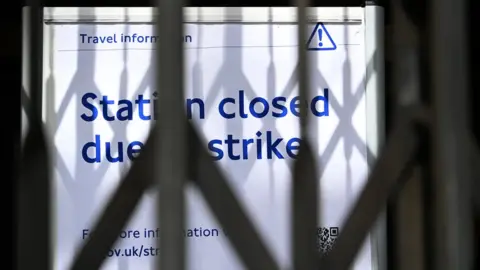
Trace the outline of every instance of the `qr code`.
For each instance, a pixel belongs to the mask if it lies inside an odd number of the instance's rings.
[[[334,244],[337,237],[338,237],[339,231],[338,227],[321,227],[317,229],[317,247],[320,253],[326,254],[330,252]]]

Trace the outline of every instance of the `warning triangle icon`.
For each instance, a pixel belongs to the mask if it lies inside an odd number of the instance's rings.
[[[317,23],[310,35],[310,36],[307,42],[307,50],[312,51],[323,51],[336,50],[337,48],[336,44],[335,43],[330,34],[323,23]]]

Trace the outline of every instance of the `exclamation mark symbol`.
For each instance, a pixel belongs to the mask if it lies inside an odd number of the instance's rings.
[[[319,47],[322,47],[323,46],[322,39],[322,33],[323,33],[322,29],[318,29],[318,33],[319,43],[318,42]]]

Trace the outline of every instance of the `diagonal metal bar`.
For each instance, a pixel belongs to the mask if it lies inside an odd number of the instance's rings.
[[[24,45],[28,46],[28,69],[24,83],[24,87],[29,90],[31,103],[29,122],[29,129],[24,142],[22,159],[20,164],[21,172],[19,182],[18,195],[19,215],[18,255],[17,259],[18,269],[32,269],[47,270],[52,268],[50,253],[52,249],[50,235],[50,191],[50,166],[46,139],[41,118],[42,112],[42,100],[43,78],[42,70],[43,64],[43,9],[38,1],[33,0],[26,3],[30,6],[24,10],[27,21]]]
[[[160,252],[157,262],[158,269],[181,270],[185,269],[185,239],[184,235],[185,221],[185,203],[184,188],[188,171],[186,141],[186,126],[184,108],[183,65],[184,61],[183,56],[184,51],[182,39],[183,33],[183,0],[162,0],[157,2],[159,14],[157,18],[156,30],[159,37],[168,37],[157,43],[156,57],[157,61],[157,85],[159,95],[157,101],[159,110],[156,124],[160,127],[155,129],[155,139],[158,139],[155,160],[158,160],[155,175],[158,185],[157,223],[160,229],[160,236],[157,241]]]
[[[193,125],[189,124],[189,133],[190,165],[190,176],[201,191],[220,224],[227,231],[227,236],[243,262],[246,269],[255,270],[270,270],[279,269],[275,261],[253,226],[233,192],[229,186],[219,168],[214,162],[208,152],[202,147],[203,143]]]
[[[293,261],[294,269],[314,269],[318,268],[317,250],[315,237],[317,229],[318,213],[317,207],[318,201],[317,196],[318,188],[315,157],[311,149],[308,130],[309,119],[308,109],[304,106],[300,106],[300,134],[302,139],[299,150],[298,157],[295,161],[293,171],[293,188],[292,192],[293,214],[292,219],[293,239],[292,243]],[[304,45],[307,39],[307,8],[309,0],[296,0],[298,25],[297,30],[298,54],[298,67],[297,74],[299,86],[299,95],[302,102],[308,100],[310,95],[309,64],[307,56],[307,51]]]
[[[90,236],[79,250],[74,259],[70,269],[74,270],[95,269],[99,269],[103,262],[109,250],[116,241],[121,231],[126,225],[145,191],[153,184],[154,178],[154,170],[155,162],[154,158],[156,147],[156,142],[153,137],[157,125],[154,125],[152,130],[145,144],[145,146],[132,164],[129,171],[117,188],[108,202],[91,232]]]
[[[480,189],[480,174],[478,170],[475,170],[475,168],[480,168],[480,149],[478,146],[477,140],[471,132],[468,132],[466,144],[470,150],[469,154],[471,155],[470,157],[471,163],[470,168],[472,168],[472,182],[471,191],[474,192]],[[424,125],[429,128],[433,128],[431,119],[432,117],[430,111],[425,110],[424,112],[419,115],[420,116],[418,120]],[[471,198],[473,202],[473,207],[476,208],[476,211],[480,211],[480,196],[476,196],[476,194],[472,194]]]
[[[236,199],[232,191],[225,181],[223,176],[206,150],[201,147],[202,142],[191,123],[188,123],[189,164],[196,164],[190,167],[190,177],[201,189],[220,223],[226,231],[236,231],[227,235],[239,253],[239,257],[243,260],[248,269],[270,270],[279,269],[271,254],[262,242],[253,225]],[[92,269],[99,269],[108,251],[113,245],[121,231],[126,225],[144,192],[154,184],[154,158],[156,141],[152,138],[156,131],[152,130],[141,153],[133,163],[128,173],[120,183],[94,227],[90,236],[74,259],[71,269],[75,270]],[[153,129],[158,128],[155,123]]]
[[[369,231],[384,207],[392,192],[398,188],[402,181],[401,176],[411,169],[416,153],[420,144],[414,124],[410,119],[403,119],[392,133],[391,138],[373,169],[367,183],[350,213],[332,251],[326,256],[320,259],[321,265],[325,269],[333,269],[340,270],[349,268]]]

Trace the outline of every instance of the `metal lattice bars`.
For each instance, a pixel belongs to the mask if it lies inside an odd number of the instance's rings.
[[[432,5],[432,22],[430,46],[432,75],[431,79],[434,99],[432,110],[414,106],[408,115],[399,116],[396,127],[370,175],[368,182],[348,217],[332,253],[322,257],[315,251],[315,229],[317,225],[317,187],[315,162],[307,138],[307,115],[302,107],[300,126],[303,142],[294,167],[293,204],[293,260],[295,269],[348,269],[363,241],[389,198],[400,190],[424,141],[418,132],[417,126],[428,124],[434,152],[430,155],[435,160],[431,169],[434,173],[430,183],[434,197],[432,239],[433,269],[473,269],[471,214],[473,210],[471,163],[472,140],[469,134],[467,111],[467,73],[464,26],[461,19],[464,13],[463,1],[441,0]],[[182,115],[183,91],[171,91],[183,88],[183,47],[179,41],[183,31],[181,1],[165,0],[161,3],[157,28],[159,35],[172,37],[158,44],[157,56],[160,115],[148,138],[144,149],[116,190],[88,239],[75,257],[72,269],[99,269],[106,254],[127,222],[144,192],[151,187],[158,189],[158,220],[160,227],[159,245],[161,249],[158,264],[161,269],[185,269],[184,218],[184,189],[187,178],[199,188],[223,228],[237,233],[227,235],[247,269],[280,269],[254,228],[219,169],[210,158],[197,131]],[[30,61],[25,86],[30,94],[31,107],[28,111],[30,129],[24,142],[20,183],[19,222],[19,269],[52,269],[50,210],[50,167],[41,117],[42,89],[42,39],[43,15],[38,1],[32,1],[29,14],[30,49],[28,55]],[[299,63],[298,74],[301,98],[305,98],[308,93],[307,57],[304,49],[299,46]],[[305,40],[307,0],[298,0],[299,44]],[[457,41],[452,43],[442,42],[447,37]],[[453,43],[455,47],[455,54],[449,53]]]
[[[401,121],[392,133],[390,141],[389,141],[371,173],[368,181],[346,221],[343,230],[330,254],[323,259],[321,265],[328,269],[348,269],[355,258],[356,254],[372,226],[385,206],[390,196],[399,188],[411,169],[420,144],[415,125],[416,120],[421,112],[413,110],[414,112],[411,116]]]

